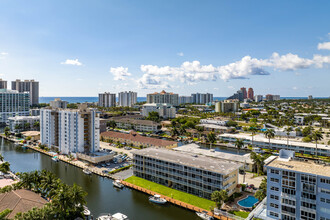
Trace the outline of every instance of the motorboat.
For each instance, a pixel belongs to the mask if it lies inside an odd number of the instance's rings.
[[[84,216],[90,216],[91,214],[91,213],[87,206],[83,205],[85,206],[83,206],[84,210],[83,212]]]
[[[53,156],[55,157],[52,157],[52,160],[55,162],[59,162],[59,158],[57,156]]]
[[[202,219],[207,220],[211,220],[214,218],[212,216],[208,215],[206,211],[201,211],[203,212],[196,212],[197,216],[198,216]]]
[[[122,189],[124,186],[121,182],[120,180],[114,180],[112,183],[114,184],[112,185],[118,188]]]
[[[93,172],[88,169],[83,169],[83,173],[87,175],[91,175],[92,173]]]
[[[100,215],[97,219],[98,220],[128,220],[128,217],[125,215],[121,213],[117,213],[113,215],[109,214]]]
[[[157,204],[164,204],[168,201],[165,199],[160,197],[160,195],[155,194],[157,195],[151,196],[149,197],[149,201]]]

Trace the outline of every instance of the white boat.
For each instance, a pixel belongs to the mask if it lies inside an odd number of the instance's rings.
[[[88,174],[86,175],[91,175],[93,173],[88,169],[83,169],[83,173]]]
[[[168,201],[165,199],[160,197],[160,195],[155,194],[157,195],[151,196],[149,197],[149,201],[157,204],[164,204]]]
[[[198,216],[202,219],[207,220],[211,220],[214,218],[212,216],[208,215],[206,211],[202,211],[204,212],[196,212],[197,216]]]
[[[128,217],[125,215],[121,213],[117,213],[113,215],[109,214],[105,214],[98,217],[97,220],[128,220]]]
[[[52,160],[55,162],[59,162],[59,160],[57,156],[53,156],[55,157],[52,157]]]
[[[114,180],[112,183],[114,184],[112,185],[118,188],[122,189],[124,186],[120,181],[121,180]]]
[[[84,216],[90,216],[91,214],[91,213],[87,206],[83,206],[84,209],[83,214],[84,212]]]

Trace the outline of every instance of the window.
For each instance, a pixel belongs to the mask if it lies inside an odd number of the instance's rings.
[[[326,203],[330,204],[330,199],[322,198],[320,198],[320,201]]]
[[[278,205],[273,203],[270,203],[270,207],[277,208],[278,208]]]
[[[277,178],[270,178],[270,181],[274,182],[279,183],[279,179]]]
[[[277,213],[270,211],[270,216],[278,217],[278,213]]]
[[[270,189],[274,191],[279,191],[279,188],[277,187],[272,186]]]
[[[322,183],[330,184],[330,179],[321,178],[320,181]]]
[[[279,174],[279,170],[270,169],[272,170],[269,171],[273,174]]]
[[[316,205],[311,203],[305,202],[302,201],[301,204],[301,206],[312,209],[316,210]]]
[[[271,199],[278,200],[279,198],[280,197],[272,194],[270,196]]]
[[[295,195],[296,193],[296,191],[294,189],[282,188],[282,192],[290,195]]]
[[[288,199],[282,198],[282,203],[285,204],[291,205],[294,206],[296,205],[296,202],[294,200],[290,200]]]
[[[312,220],[317,219],[314,217],[316,217],[314,213],[307,212],[303,211],[301,211],[301,219],[308,220]]]

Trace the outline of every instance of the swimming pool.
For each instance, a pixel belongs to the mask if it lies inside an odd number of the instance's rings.
[[[246,198],[242,199],[237,202],[239,206],[240,205],[241,207],[248,208],[252,208],[254,204],[256,204],[259,200],[253,196],[249,196],[251,195],[247,196]]]

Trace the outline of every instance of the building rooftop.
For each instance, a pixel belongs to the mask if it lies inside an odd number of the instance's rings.
[[[165,147],[177,144],[177,142],[173,141],[164,140],[160,139],[147,137],[140,135],[137,133],[132,131],[128,134],[118,132],[109,131],[101,133],[101,136],[106,137],[116,138],[120,138],[125,140],[129,140],[134,142],[138,142],[151,145],[154,146]]]
[[[330,177],[330,167],[329,165],[319,164],[309,160],[307,161],[303,161],[295,159],[284,160],[280,158],[277,158],[267,165],[267,167],[271,167],[283,169],[287,170],[298,171],[298,172],[314,174],[324,176]]]
[[[228,130],[232,129],[232,127],[228,127],[219,125],[211,124],[200,124],[196,125],[196,126],[208,128],[215,129],[224,130]]]
[[[177,164],[185,165],[191,167],[199,168],[200,169],[214,172],[224,174],[222,175],[227,175],[240,168],[242,164],[236,162],[230,161],[226,161],[216,158],[211,158],[203,155],[199,155],[193,154],[186,152],[182,152],[178,153],[177,151],[170,150],[158,148],[145,148],[147,149],[136,150],[131,153],[138,155],[145,156],[157,159],[171,162]]]
[[[149,120],[143,120],[127,118],[121,118],[119,119],[113,119],[115,122],[120,123],[126,123],[140,125],[152,126],[156,126],[160,125],[159,123]]]
[[[193,144],[189,144],[174,148],[172,149],[174,150],[182,152],[189,152],[194,154],[207,156],[210,157],[217,158],[225,160],[238,162],[243,163],[253,164],[253,162],[250,157],[250,154],[248,153],[244,155],[240,155],[236,154],[226,153],[208,149],[202,148],[199,145],[192,143]]]
[[[33,119],[37,120],[40,119],[40,116],[17,116],[13,117],[9,117],[8,120],[20,120]]]

